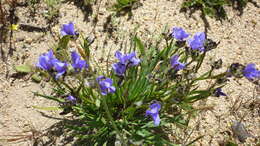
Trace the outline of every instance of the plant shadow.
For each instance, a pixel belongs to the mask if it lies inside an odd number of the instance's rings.
[[[10,1],[10,2],[3,3],[5,2],[0,2],[0,19],[1,25],[0,30],[1,28],[0,35],[0,41],[1,45],[0,50],[2,61],[6,62],[8,58],[9,55],[12,56],[14,51],[15,51],[15,47],[12,40],[13,40],[13,30],[9,28],[12,27],[13,24],[17,24],[17,23],[19,19],[16,15],[15,13],[18,6],[23,6],[16,1]],[[7,43],[8,45],[8,52],[7,54],[4,50],[4,43]]]
[[[200,16],[203,21],[203,22],[205,26],[204,30],[206,34],[210,28],[210,25],[206,17],[206,10],[203,6],[198,4],[194,4],[194,5],[188,7],[184,7],[184,5],[180,10],[181,13],[188,13],[188,16],[191,17],[193,13],[194,13],[197,11],[201,11],[201,15]],[[257,3],[256,1],[252,0],[244,1],[246,0],[230,0],[230,2],[228,5],[232,7],[232,9],[238,11],[238,16],[242,16],[244,12],[244,8],[246,7],[248,3],[252,3],[255,7],[259,8],[260,7]],[[214,15],[209,15],[212,17],[216,19],[217,20],[222,22],[222,21],[227,19],[227,15],[225,10],[223,6],[224,6],[223,4],[222,6],[212,7],[211,8],[215,11]],[[191,0],[188,2],[193,1]]]
[[[202,20],[204,24],[204,31],[207,35],[208,30],[210,29],[210,25],[207,19],[205,14],[203,12],[200,8],[201,7],[193,7],[188,10],[185,8],[181,8],[180,11],[182,13],[188,13],[188,16],[191,17],[192,17],[192,14],[199,10],[202,11],[201,15],[200,16],[200,17]],[[221,20],[223,19],[219,19],[217,20]]]
[[[238,11],[240,13],[237,15],[242,16],[244,12],[244,9],[247,5],[249,3],[253,4],[256,8],[260,8],[260,7],[255,0],[248,0],[247,2],[243,0],[230,0],[231,4],[231,6],[233,9]]]
[[[126,6],[122,6],[119,4],[114,4],[112,8],[113,10],[114,12],[115,10],[115,16],[117,17],[126,16],[126,15],[128,16],[127,20],[130,20],[132,18],[133,14],[133,10],[135,10],[143,5],[142,4],[140,1],[135,1],[135,2]]]
[[[33,146],[37,146],[40,145],[44,146],[53,145],[57,145],[57,143],[61,144],[62,145],[66,145],[72,142],[74,137],[69,135],[66,133],[71,132],[66,129],[65,128],[65,123],[69,121],[61,121],[59,122],[54,124],[45,130],[44,134],[38,137],[33,140]]]
[[[81,138],[76,138],[75,135],[77,134],[77,130],[71,130],[74,128],[67,128],[72,126],[71,125],[75,126],[80,127],[84,125],[82,121],[71,118],[72,119],[59,118],[48,115],[42,112],[39,112],[42,116],[50,119],[59,120],[59,121],[43,131],[41,136],[37,136],[39,137],[33,139],[33,146],[37,146],[40,145],[44,146],[55,145],[71,145],[75,146],[80,145],[93,145],[91,144],[85,140],[79,139]],[[86,135],[91,134],[87,131],[83,133]]]
[[[93,14],[93,10],[92,5],[91,3],[86,3],[85,0],[68,0],[64,1],[67,2],[71,4],[73,4],[78,8],[81,10],[84,15],[84,21],[89,21],[89,17]]]
[[[59,122],[54,124],[50,127],[46,129],[45,130],[44,134],[38,137],[33,140],[33,146],[37,146],[40,145],[44,146],[55,145],[71,145],[75,146],[80,145],[91,145],[91,144],[84,140],[79,139],[74,137],[74,135],[73,131],[67,128],[66,129],[66,125],[79,125],[79,123],[75,121],[65,120]],[[86,132],[86,135],[90,134]]]
[[[0,53],[2,61],[5,62],[7,61],[9,56],[13,56],[16,46],[15,48],[14,38],[14,34],[15,28],[12,27],[17,27],[17,29],[29,32],[44,32],[48,31],[50,27],[42,28],[42,27],[27,25],[29,24],[20,24],[18,25],[20,19],[19,18],[16,14],[17,8],[20,7],[26,7],[28,6],[28,2],[20,2],[16,0],[12,0],[14,1],[2,2],[0,2],[0,31]],[[8,48],[8,51],[4,50],[4,48]]]

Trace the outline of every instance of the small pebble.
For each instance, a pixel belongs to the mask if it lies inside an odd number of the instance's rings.
[[[16,38],[16,40],[17,42],[24,41],[24,37],[20,37]]]
[[[31,44],[33,41],[33,39],[31,38],[27,38],[25,41],[25,43]]]
[[[237,121],[233,121],[231,128],[233,133],[234,133],[235,136],[237,136],[238,140],[243,143],[245,142],[247,138],[251,137],[255,137],[249,133],[248,132],[245,127],[243,123]]]

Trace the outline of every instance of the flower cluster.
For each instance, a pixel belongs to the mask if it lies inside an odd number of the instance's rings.
[[[113,93],[117,90],[116,89],[113,85],[112,87],[113,81],[113,80],[109,78],[107,78],[103,76],[100,76],[96,79],[99,85],[101,92],[102,95],[107,95],[109,93]]]
[[[51,50],[46,53],[42,54],[39,58],[39,60],[37,64],[36,65],[37,67],[47,71],[53,71],[53,70],[57,72],[56,76],[54,77],[57,79],[61,76],[66,73],[68,65],[66,62],[63,62],[54,57],[53,51]],[[71,54],[72,61],[72,65],[75,71],[79,71],[83,69],[84,68],[88,68],[88,66],[85,60],[81,60],[79,55],[74,51]]]
[[[47,70],[48,71],[52,69],[54,65],[52,60],[53,60],[55,59],[53,53],[53,51],[51,50],[47,53],[45,53],[39,57],[39,61],[36,66],[44,70]]]
[[[254,81],[260,78],[260,71],[256,69],[255,64],[249,64],[246,66],[236,63],[231,66],[228,71],[216,75],[215,70],[221,68],[222,60],[214,62],[209,71],[201,75],[197,74],[202,63],[207,50],[212,49],[212,45],[208,45],[210,40],[206,40],[206,36],[204,32],[195,33],[192,37],[183,29],[179,27],[173,27],[171,35],[176,41],[176,44],[168,43],[166,48],[156,50],[153,48],[148,48],[146,53],[141,53],[149,61],[144,61],[141,66],[141,59],[138,58],[136,52],[132,52],[124,54],[119,51],[115,51],[115,57],[118,61],[111,65],[113,72],[95,74],[100,73],[98,69],[94,69],[80,56],[91,56],[82,54],[85,53],[90,53],[88,48],[84,48],[85,43],[81,46],[85,50],[79,54],[75,51],[70,52],[70,60],[66,62],[55,56],[55,52],[51,50],[41,55],[36,66],[41,69],[47,71],[52,77],[54,73],[56,79],[67,73],[68,68],[72,69],[80,84],[70,85],[72,80],[54,80],[64,92],[66,98],[59,101],[65,103],[67,110],[75,110],[70,106],[76,106],[75,113],[80,116],[84,116],[89,115],[88,121],[82,121],[90,124],[103,121],[95,125],[93,134],[97,131],[101,131],[99,135],[106,135],[101,138],[107,138],[106,133],[110,133],[113,129],[109,128],[105,129],[103,133],[100,129],[107,126],[111,123],[114,129],[133,129],[140,124],[144,127],[136,129],[150,128],[151,126],[143,125],[148,119],[144,117],[149,117],[154,126],[160,126],[161,118],[166,123],[170,121],[168,119],[173,117],[167,108],[172,108],[173,104],[180,103],[184,106],[195,101],[212,96],[220,97],[228,95],[221,90],[225,83],[218,80],[228,80],[228,77],[245,77],[251,81]],[[62,37],[72,39],[67,36],[76,36],[79,34],[75,31],[74,24],[71,22],[63,25],[60,32]],[[217,82],[208,88],[197,91],[197,86],[200,80],[209,80],[211,79]],[[130,134],[141,134],[142,137],[151,137],[150,131],[145,129],[144,131],[134,131]],[[176,108],[181,111],[186,109],[177,105]],[[161,124],[161,127],[157,127],[159,130],[168,124]],[[99,106],[102,101],[104,107]],[[185,116],[178,119],[185,120]],[[126,122],[120,122],[123,118]],[[84,70],[87,72],[78,73]],[[150,76],[156,80],[151,80]],[[188,49],[195,51],[186,51]],[[72,74],[68,73],[66,77]],[[107,115],[103,114],[105,110]],[[174,49],[176,45],[178,49]],[[113,83],[117,80],[117,84]],[[134,121],[138,118],[138,122]],[[169,41],[167,36],[166,41]],[[118,137],[120,132],[117,133]]]
[[[206,36],[204,32],[197,32],[193,37],[187,40],[188,46],[193,50],[205,51],[204,45],[206,40]],[[179,27],[174,27],[172,30],[172,38],[173,36],[176,40],[181,41],[185,41],[189,36],[189,34],[185,32],[186,31]]]
[[[55,70],[57,73],[55,77],[57,79],[64,74],[65,74],[68,66],[69,65],[65,62],[63,62],[54,57],[53,51],[51,50],[47,53],[42,54],[39,58],[39,60],[36,66],[44,70],[49,71]],[[71,54],[72,65],[74,69],[76,72],[80,71],[84,68],[88,68],[88,65],[85,60],[81,60],[79,55],[74,51]],[[71,22],[67,24],[64,24],[60,31],[62,37],[63,36],[70,35],[75,36],[73,35],[78,35],[74,28],[74,24]]]
[[[122,76],[123,76],[125,72],[128,67],[136,66],[140,63],[140,59],[136,58],[136,54],[135,52],[131,52],[133,53],[123,55],[120,51],[116,51],[115,56],[115,57],[120,61],[112,65],[112,67],[117,75]]]
[[[87,70],[88,66],[88,65],[85,60],[81,60],[81,57],[76,53],[78,52],[74,51],[71,53],[72,65],[75,70],[76,71],[78,71],[76,72],[83,70],[81,69],[86,68]]]
[[[58,60],[58,59],[54,57],[53,52],[51,49],[50,51],[47,51],[49,52],[42,54],[39,58],[39,62],[35,65],[38,67],[44,70],[49,71],[53,70],[54,68],[57,72],[56,76],[55,78],[57,79],[66,72],[67,64],[66,62],[62,62]]]

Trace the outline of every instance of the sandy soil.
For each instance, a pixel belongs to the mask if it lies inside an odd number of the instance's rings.
[[[228,20],[221,22],[207,17],[208,23],[210,27],[206,27],[205,23],[200,16],[200,12],[196,12],[190,18],[187,14],[179,12],[182,0],[171,1],[169,0],[142,0],[140,6],[132,11],[134,16],[129,17],[128,15],[117,17],[107,8],[112,2],[105,0],[98,0],[97,4],[94,5],[92,14],[77,5],[73,2],[69,3],[62,3],[60,9],[59,17],[55,19],[58,23],[53,25],[50,30],[45,33],[32,31],[32,32],[20,30],[14,32],[11,42],[15,50],[12,56],[10,54],[6,61],[0,61],[0,138],[7,138],[7,135],[22,134],[30,135],[23,141],[17,141],[12,143],[0,142],[0,145],[32,145],[31,136],[33,131],[42,131],[60,120],[43,116],[45,115],[63,118],[58,115],[59,111],[40,111],[32,107],[35,106],[54,106],[57,104],[33,95],[32,91],[49,92],[44,83],[38,84],[27,80],[26,76],[18,79],[13,77],[14,75],[13,65],[26,63],[34,65],[39,55],[52,47],[59,36],[59,30],[62,24],[74,21],[78,31],[87,35],[96,37],[93,47],[92,55],[100,62],[108,55],[110,48],[112,53],[116,50],[121,48],[120,45],[136,31],[141,38],[145,40],[154,40],[165,27],[169,29],[174,26],[179,26],[185,28],[190,34],[208,29],[208,37],[220,42],[218,48],[212,51],[206,60],[214,60],[222,58],[224,63],[223,67],[228,67],[230,63],[237,62],[244,64],[249,63],[256,63],[259,69],[260,65],[260,9],[250,3],[245,7],[243,16],[237,16],[237,12],[227,7],[228,15]],[[209,110],[203,110],[190,126],[193,130],[191,136],[193,139],[204,134],[204,137],[195,144],[197,145],[220,145],[222,141],[233,139],[239,143],[237,139],[233,138],[230,126],[233,120],[241,120],[251,134],[259,139],[260,129],[260,106],[256,99],[257,97],[259,102],[260,95],[255,90],[254,85],[243,79],[238,81],[233,80],[224,89],[228,96],[219,98],[213,97],[199,103],[198,107],[207,106],[214,106]],[[37,7],[36,15],[32,18],[27,7],[17,7],[16,14],[19,19],[18,24],[27,24],[39,27],[47,27],[48,23],[42,14],[46,11],[46,5],[40,3]],[[2,44],[3,51],[8,52],[9,46],[9,42]],[[253,145],[257,143],[257,139],[251,139],[247,143]],[[173,131],[173,135],[185,136],[181,135],[176,131]],[[192,131],[187,131],[188,134]]]

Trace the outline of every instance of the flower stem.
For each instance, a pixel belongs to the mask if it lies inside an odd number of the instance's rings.
[[[119,135],[121,143],[123,146],[127,146],[124,140],[124,138],[121,134],[115,123],[115,121],[114,121],[112,116],[109,110],[106,100],[106,98],[103,98],[103,100],[104,108],[110,121],[111,121],[113,127],[118,135]]]

